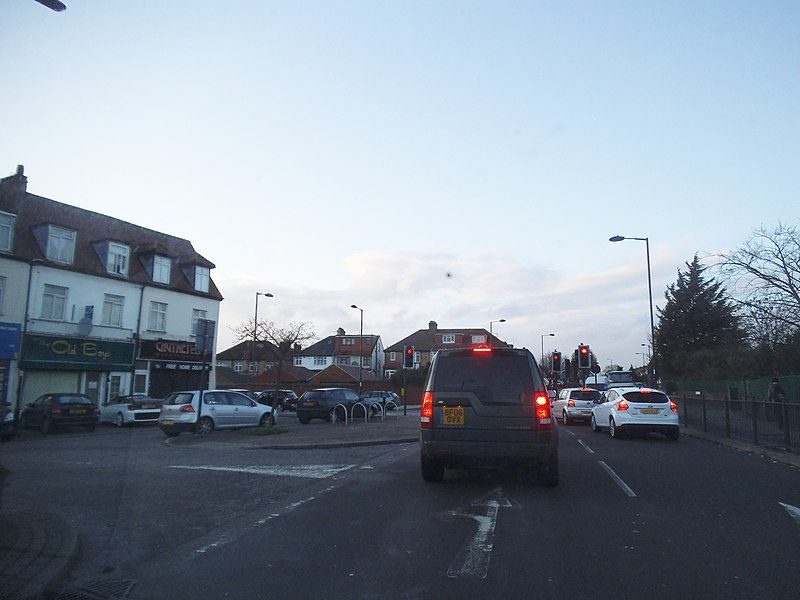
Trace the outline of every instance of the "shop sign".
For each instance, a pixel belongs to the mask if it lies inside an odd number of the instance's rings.
[[[195,348],[195,341],[147,340],[140,340],[139,345],[139,359],[144,360],[158,360],[172,362],[202,362],[203,358],[203,354]]]
[[[0,323],[0,359],[6,359],[10,360],[14,358],[16,353],[19,351],[21,335],[21,325],[16,323]]]
[[[20,366],[24,369],[48,369],[71,370],[104,371],[130,370],[133,366],[134,344],[130,342],[119,342],[96,339],[34,335],[26,334],[23,338]]]

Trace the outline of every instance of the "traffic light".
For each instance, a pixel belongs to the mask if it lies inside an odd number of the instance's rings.
[[[404,368],[411,369],[414,367],[414,356],[415,352],[413,346],[406,346],[404,352]]]
[[[562,370],[562,363],[561,359],[562,357],[560,352],[552,352],[552,359],[551,363],[552,365],[552,371],[555,373],[560,373]]]
[[[581,344],[578,348],[578,367],[582,369],[584,368],[589,369],[591,366],[591,355],[590,350],[588,345]]]

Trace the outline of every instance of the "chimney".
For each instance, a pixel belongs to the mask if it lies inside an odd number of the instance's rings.
[[[343,328],[339,327],[337,330],[337,336],[343,336],[345,335],[345,331]]]
[[[27,190],[27,179],[24,174],[24,165],[18,165],[15,174],[2,179],[0,179],[0,187],[7,188],[10,192],[25,193]]]
[[[438,324],[434,321],[430,321],[429,324],[429,331],[432,332],[436,332],[438,327]]]

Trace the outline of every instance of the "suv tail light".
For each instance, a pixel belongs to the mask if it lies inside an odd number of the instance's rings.
[[[536,414],[538,422],[538,429],[543,430],[550,429],[552,425],[552,421],[549,396],[546,394],[537,394],[534,399],[536,410]]]
[[[427,391],[423,394],[423,398],[420,413],[420,427],[426,429],[431,429],[433,426],[433,392]]]
[[[192,404],[186,404],[181,406],[180,411],[180,412],[185,413],[192,413],[196,412]]]

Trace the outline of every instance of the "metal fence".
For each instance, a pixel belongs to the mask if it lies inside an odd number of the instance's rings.
[[[672,397],[679,405],[680,421],[682,425],[700,429],[708,433],[755,444],[770,448],[776,448],[794,452],[800,451],[800,404],[791,402],[779,403],[756,400],[711,399],[700,395],[693,397]]]

